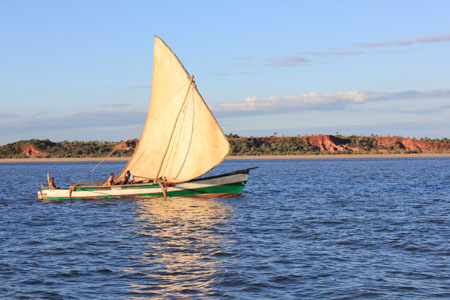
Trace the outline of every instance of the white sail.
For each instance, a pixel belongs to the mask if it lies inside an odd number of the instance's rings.
[[[125,171],[129,170],[138,179],[151,180],[164,177],[171,182],[185,182],[204,174],[221,162],[229,152],[229,144],[220,127],[198,91],[192,77],[187,72],[176,56],[171,50],[160,38],[155,36],[152,88],[149,109],[144,129],[136,150],[126,166],[118,176],[116,182],[123,180]]]

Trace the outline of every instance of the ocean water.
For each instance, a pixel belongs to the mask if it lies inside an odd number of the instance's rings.
[[[64,187],[85,175],[96,163],[0,163],[0,299],[450,299],[450,158],[371,158],[373,159],[261,160],[226,161],[212,172],[217,173],[256,166],[242,195],[236,197],[208,199],[184,198],[157,198],[145,200],[49,202],[38,201],[35,187],[46,180],[45,173],[49,170],[58,185]],[[105,180],[110,172],[118,173],[125,164],[120,162],[106,162],[88,180]]]

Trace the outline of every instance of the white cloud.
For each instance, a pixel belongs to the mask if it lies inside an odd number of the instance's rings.
[[[320,109],[325,110],[341,108],[349,104],[359,104],[368,102],[395,99],[410,99],[433,98],[450,98],[450,89],[439,89],[435,90],[429,90],[419,91],[415,90],[391,93],[384,93],[352,90],[347,92],[327,93],[322,94],[315,92],[311,92],[298,95],[289,96],[282,98],[278,96],[272,96],[267,98],[261,99],[256,96],[247,97],[244,101],[227,102],[211,106],[214,113],[220,116],[255,115],[281,113],[288,113],[297,110],[315,110]]]
[[[248,97],[245,99],[245,102],[253,102],[258,100],[258,97],[255,95]]]

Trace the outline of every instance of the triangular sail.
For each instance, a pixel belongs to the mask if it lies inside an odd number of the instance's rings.
[[[123,180],[126,170],[130,170],[137,180],[153,180],[164,176],[171,182],[185,182],[204,174],[221,162],[229,152],[229,144],[220,127],[198,91],[193,80],[176,56],[160,38],[155,36],[152,88],[150,104],[144,129],[136,150],[126,166],[118,176],[116,182]]]

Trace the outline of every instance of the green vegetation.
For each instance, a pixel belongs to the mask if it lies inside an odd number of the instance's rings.
[[[238,156],[243,155],[314,155],[323,154],[396,153],[450,152],[450,139],[446,138],[438,139],[421,138],[420,140],[397,137],[380,137],[373,134],[369,137],[359,136],[354,135],[346,137],[339,134],[331,135],[284,137],[277,137],[275,133],[269,137],[241,137],[231,133],[227,135],[231,149],[230,155]],[[53,142],[47,139],[43,140],[31,139],[0,146],[0,158],[23,158],[30,157],[61,158],[104,157],[110,154],[114,149],[119,148],[110,156],[117,157],[128,157],[132,155],[138,141],[134,140],[120,143],[100,141],[73,141]]]
[[[349,142],[347,145],[350,147],[358,148],[362,150],[363,151],[369,152],[373,149],[377,149],[378,144],[377,140],[374,139],[370,137],[361,137],[353,135],[349,137]]]
[[[433,139],[426,137],[422,138],[419,139],[422,141],[432,142],[445,143],[450,143],[450,139],[448,138],[443,138],[441,139],[437,138]]]
[[[313,154],[317,154],[321,151],[318,147],[310,145],[303,140],[293,137],[288,138],[276,139],[253,138],[243,139],[230,139],[231,155],[292,155]]]
[[[32,156],[34,157],[57,158],[82,157],[103,157],[108,155],[119,143],[115,142],[91,141],[84,142],[78,141],[69,142],[65,141],[56,143],[49,140],[41,140],[31,139],[0,146],[0,158],[23,158]],[[134,149],[133,147],[126,147],[123,149],[117,149],[111,156],[116,157],[129,156],[133,153]]]

